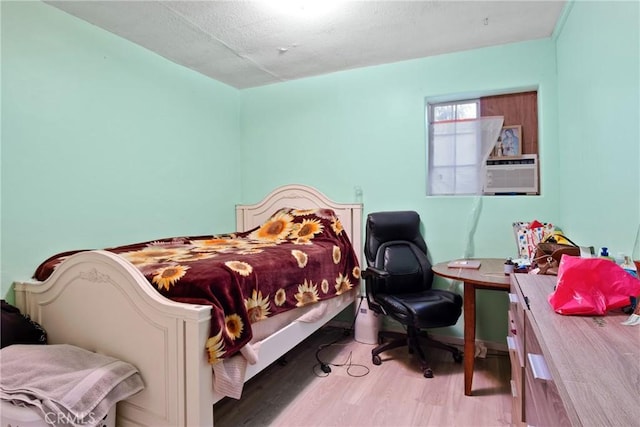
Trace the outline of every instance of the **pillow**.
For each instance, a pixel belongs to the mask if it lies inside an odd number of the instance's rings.
[[[343,231],[342,225],[332,209],[324,208],[307,209],[283,208],[276,212],[267,220],[263,224],[247,234],[250,239],[259,240],[264,240],[274,242],[286,240],[293,241],[299,244],[310,243],[313,239],[320,238],[328,238],[332,240],[336,239]]]
[[[23,315],[18,308],[8,303],[4,300],[1,300],[1,335],[0,333],[1,348],[14,344],[47,344],[47,335],[45,330],[37,323],[33,321],[27,316]]]

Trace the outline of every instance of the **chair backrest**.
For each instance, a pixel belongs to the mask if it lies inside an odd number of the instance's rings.
[[[374,294],[379,292],[395,294],[417,292],[431,288],[433,281],[433,274],[430,263],[427,257],[427,246],[420,232],[420,218],[417,212],[411,211],[372,212],[367,216],[365,242],[365,256],[368,266],[388,271],[390,277],[383,281],[377,281],[372,285],[375,289],[368,289]]]

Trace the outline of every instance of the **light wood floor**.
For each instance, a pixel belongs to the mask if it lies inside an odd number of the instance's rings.
[[[326,326],[290,352],[286,357],[287,365],[274,364],[245,384],[241,400],[225,399],[214,406],[214,423],[216,427],[259,426],[507,426],[511,420],[510,366],[508,354],[488,355],[486,359],[477,359],[473,383],[473,396],[464,396],[463,365],[454,363],[450,354],[437,349],[426,350],[431,361],[435,378],[427,379],[423,377],[416,360],[408,354],[405,347],[381,354],[383,362],[379,367],[372,364],[370,351],[375,346],[356,342],[350,337],[343,337],[341,329]],[[323,348],[318,355],[326,363],[351,366],[331,366],[332,372],[327,376],[317,366],[316,353],[318,347],[332,342],[341,339],[337,344]]]

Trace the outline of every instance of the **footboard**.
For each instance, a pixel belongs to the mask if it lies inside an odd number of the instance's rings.
[[[213,404],[224,397],[214,391],[212,369],[207,360],[205,344],[209,334],[210,307],[178,303],[165,298],[156,291],[138,269],[122,258],[107,251],[89,251],[73,255],[58,267],[50,278],[43,282],[15,282],[16,305],[26,314],[46,328],[50,344],[67,343],[124,360],[138,367],[146,388],[128,400],[118,403],[117,412],[117,426],[213,426]],[[261,342],[259,363],[247,367],[245,380],[249,379],[272,363],[327,322],[337,314],[351,305],[358,288],[349,293],[328,302],[325,313],[311,322],[293,322]]]
[[[204,349],[209,327],[210,307],[177,303],[162,297],[132,264],[114,254],[103,251],[90,251],[74,255],[61,264],[50,278],[43,282],[15,283],[16,306],[46,328],[50,343],[67,343],[115,357],[130,363],[138,368],[145,384],[145,389],[130,399],[119,403],[117,409],[118,425],[188,426],[213,425],[213,383],[211,367],[207,362]]]

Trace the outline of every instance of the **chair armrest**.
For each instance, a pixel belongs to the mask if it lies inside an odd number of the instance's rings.
[[[367,269],[361,272],[361,276],[365,281],[366,298],[369,308],[375,312],[387,315],[387,313],[382,306],[375,301],[375,287],[374,283],[378,281],[386,281],[390,274],[384,270],[372,267],[368,267]]]
[[[370,267],[369,267],[361,273],[363,279],[367,280],[368,279],[385,279],[389,277],[389,273],[387,271],[376,268]]]

